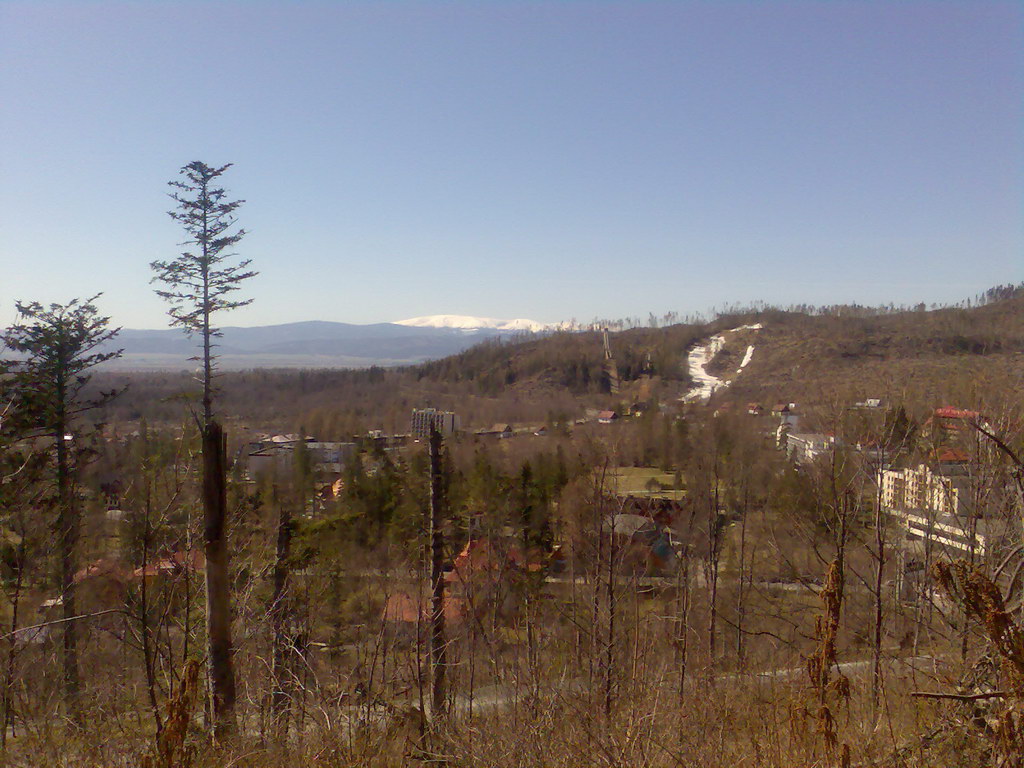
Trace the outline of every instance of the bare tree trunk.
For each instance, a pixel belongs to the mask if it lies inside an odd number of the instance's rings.
[[[875,478],[876,486],[875,511],[875,544],[874,613],[871,698],[872,714],[876,717],[882,684],[882,669],[881,662],[884,621],[883,606],[883,584],[886,556],[882,499],[881,466],[884,466],[884,455]]]
[[[235,682],[232,664],[229,561],[226,533],[226,444],[223,429],[217,421],[210,421],[203,429],[203,496],[205,519],[204,531],[206,564],[208,671],[214,738],[229,738],[235,732]]]
[[[152,542],[152,512],[151,481],[147,467],[145,476],[146,488],[144,530],[143,532],[142,575],[140,583],[140,626],[146,678],[147,691],[156,727],[158,740],[163,730],[163,723],[157,698],[156,687],[154,655],[147,577],[147,572]]]
[[[24,582],[24,571],[27,552],[27,538],[24,525],[21,525],[21,539],[18,545],[14,589],[11,598],[11,619],[8,643],[3,695],[3,719],[0,725],[0,749],[6,750],[8,733],[12,721],[13,689],[17,649],[16,644],[16,633],[18,625],[22,591]]]
[[[738,557],[739,561],[739,569],[736,599],[736,655],[738,667],[742,669],[744,665],[744,632],[746,584],[746,558],[747,520],[749,513],[749,500],[745,484],[744,490],[742,516],[740,528],[740,541]]]
[[[601,618],[600,610],[601,582],[605,553],[602,508],[603,482],[600,489],[595,490],[593,506],[593,523],[597,539],[597,550],[591,585],[591,611],[592,615],[590,635],[590,651],[588,655],[588,693],[592,698],[596,692],[596,676],[595,664],[598,660],[599,646],[599,630]]]
[[[446,687],[447,657],[444,617],[444,575],[443,571],[444,551],[443,521],[444,509],[444,481],[441,454],[441,435],[432,424],[429,441],[430,465],[430,522],[429,526],[430,542],[431,618],[429,641],[429,653],[431,665],[431,715],[434,720],[444,716],[447,704]]]
[[[712,478],[712,487],[709,494],[708,529],[709,550],[708,571],[709,601],[708,636],[708,648],[709,668],[713,670],[715,665],[717,624],[720,541],[721,531],[719,520],[718,464],[716,455]]]
[[[615,622],[617,610],[615,588],[616,535],[614,529],[614,516],[609,531],[609,552],[607,560],[606,581],[605,585],[608,616],[607,633],[605,641],[605,667],[603,699],[603,710],[606,722],[610,720],[614,697],[615,633],[616,629]]]
[[[689,553],[685,551],[682,555],[682,562],[678,567],[678,580],[677,584],[679,605],[679,610],[677,619],[678,627],[677,641],[678,667],[678,694],[680,706],[684,698],[687,671],[688,635],[690,596],[689,570],[690,560]]]
[[[192,572],[190,568],[186,567],[183,574],[184,605],[183,610],[184,614],[183,625],[182,654],[181,664],[183,669],[189,658],[191,639],[193,597],[192,582]],[[195,547],[193,535],[193,524],[191,506],[188,505],[186,515],[186,551],[190,557]],[[172,650],[169,633],[167,637],[169,659]],[[173,695],[173,687],[168,695]],[[172,664],[172,675],[174,668]]]
[[[575,537],[571,537],[569,541],[569,563],[570,595],[571,615],[570,624],[573,629],[574,657],[577,671],[582,671],[582,645],[583,639],[578,616],[577,595],[577,583]]]
[[[288,731],[287,718],[291,699],[288,680],[288,660],[290,641],[288,583],[293,527],[291,513],[287,503],[280,506],[276,555],[273,574],[273,585],[270,609],[273,635],[272,665],[273,691],[271,699],[272,715],[277,738],[286,740]]]
[[[58,532],[60,555],[60,576],[63,625],[63,684],[65,704],[69,715],[74,721],[78,719],[78,699],[80,688],[78,669],[78,623],[73,619],[77,616],[74,579],[75,571],[75,551],[79,536],[80,523],[76,504],[69,447],[65,432],[67,426],[62,404],[56,419],[54,438],[56,442],[57,474],[59,512],[58,517]],[[65,395],[63,385],[58,384],[59,403],[63,404]]]

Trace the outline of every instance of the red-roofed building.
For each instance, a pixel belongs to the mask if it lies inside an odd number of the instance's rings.
[[[140,580],[144,577],[148,579],[153,578],[165,578],[174,579],[186,572],[194,573],[205,571],[205,556],[201,550],[192,550],[191,552],[181,551],[175,552],[168,556],[148,563],[145,567],[141,567],[134,570],[131,575],[133,580]]]
[[[976,420],[980,417],[980,413],[975,411],[960,409],[950,406],[946,406],[935,409],[933,414],[935,418],[944,419],[949,419],[965,421]]]
[[[473,580],[479,581],[482,576],[490,581],[499,580],[516,572],[540,572],[543,568],[541,555],[536,552],[527,552],[525,556],[518,543],[511,540],[497,540],[490,538],[478,538],[469,540],[454,561],[452,570],[445,574],[446,581],[451,584],[463,583]]]
[[[969,454],[965,451],[958,449],[945,447],[941,447],[932,452],[932,460],[940,464],[960,464],[967,463],[970,459]]]
[[[431,619],[431,600],[427,597],[419,599],[404,591],[390,595],[386,602],[383,613],[384,621],[395,629],[406,630],[411,628],[414,632],[417,625],[428,627]],[[469,614],[468,602],[463,598],[446,594],[443,605],[445,624],[451,626],[460,626]]]
[[[127,590],[131,577],[125,568],[117,561],[105,558],[94,561],[75,573],[73,579],[76,611],[82,614],[97,613],[108,610],[123,608],[126,602]],[[57,596],[47,600],[39,607],[43,620],[53,620],[63,603],[62,597],[59,593]],[[102,617],[100,624],[108,627],[112,626],[110,618]]]
[[[951,406],[946,406],[935,409],[923,426],[923,433],[932,445],[945,445],[959,441],[963,437],[974,434],[973,425],[984,423],[984,417],[977,411],[956,408]]]
[[[76,572],[72,581],[77,585],[97,579],[108,579],[125,583],[129,580],[130,576],[125,568],[115,560],[103,558],[95,561]]]

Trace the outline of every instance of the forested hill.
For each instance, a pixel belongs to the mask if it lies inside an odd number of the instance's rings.
[[[901,392],[913,391],[918,398],[971,398],[987,389],[1002,388],[1024,376],[1024,295],[1017,295],[978,307],[878,312],[854,308],[828,313],[767,312],[757,318],[764,324],[751,363],[730,389],[729,396],[735,399],[827,400],[832,393],[861,397],[892,397]],[[723,353],[737,355],[737,351],[726,348]]]
[[[622,387],[617,397],[610,394],[600,331],[562,332],[525,339],[493,339],[451,356],[414,366],[352,370],[263,370],[228,372],[221,378],[223,410],[247,421],[273,421],[284,426],[303,425],[338,434],[370,428],[403,430],[411,408],[428,406],[458,410],[467,425],[484,425],[499,421],[543,420],[553,414],[574,415],[589,407],[611,407],[640,400],[676,401],[688,388],[687,353],[692,346],[714,334],[758,322],[762,329],[734,344],[728,341],[709,369],[734,371],[748,344],[755,346],[750,363],[712,401],[827,401],[833,398],[891,397],[910,390],[922,398],[976,399],[984,389],[1018,385],[1024,372],[1024,296],[1015,290],[1009,297],[972,308],[885,310],[845,307],[798,311],[771,309],[729,313],[709,323],[626,329],[609,335]],[[97,374],[98,385],[131,382],[130,390],[111,407],[113,419],[174,419],[183,411],[180,402],[167,398],[193,388],[187,373],[106,373]]]
[[[852,306],[797,311],[772,309],[731,313],[706,324],[682,324],[659,328],[635,328],[611,334],[611,345],[626,398],[637,394],[629,384],[649,376],[661,383],[663,394],[685,391],[691,380],[687,372],[687,352],[693,345],[717,333],[747,325],[761,324],[760,332],[745,335],[741,345],[726,344],[709,368],[723,371],[736,370],[749,342],[755,347],[751,361],[728,389],[721,390],[720,398],[821,397],[831,391],[861,388],[867,393],[877,387],[888,389],[901,380],[938,393],[982,370],[992,382],[999,375],[1024,374],[1024,293],[1016,291],[1008,298],[975,307],[883,310]],[[489,343],[476,346],[459,354],[409,369],[402,374],[433,384],[472,383],[477,391],[489,393],[561,390],[577,395],[608,393],[601,336],[597,331],[560,334],[519,343]]]

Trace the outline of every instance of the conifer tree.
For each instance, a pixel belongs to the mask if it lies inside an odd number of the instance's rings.
[[[155,292],[170,304],[171,326],[182,327],[189,336],[198,335],[202,346],[203,380],[203,425],[207,427],[213,419],[213,383],[217,357],[213,352],[215,338],[221,335],[220,329],[212,325],[212,316],[215,312],[243,307],[253,300],[232,298],[243,282],[258,274],[248,269],[251,259],[231,264],[232,250],[246,234],[244,228],[231,232],[236,222],[235,211],[245,202],[225,200],[226,191],[214,183],[232,164],[214,168],[197,161],[182,167],[181,174],[186,180],[168,182],[175,191],[169,194],[178,206],[168,214],[181,225],[188,237],[182,245],[189,248],[171,261],[152,261],[151,266],[155,273],[153,281],[164,285]]]
[[[233,298],[243,282],[258,274],[248,269],[250,259],[231,263],[232,250],[246,233],[243,229],[234,230],[236,222],[235,211],[244,201],[226,200],[226,192],[216,181],[231,165],[212,167],[197,161],[181,168],[183,179],[169,182],[177,207],[168,213],[186,231],[185,250],[174,260],[151,262],[155,281],[163,286],[155,292],[170,304],[171,325],[183,328],[189,336],[199,336],[203,369],[202,417],[204,537],[206,561],[207,667],[215,737],[226,737],[234,731],[235,683],[231,660],[230,593],[226,521],[226,447],[223,429],[215,417],[213,404],[216,357],[213,351],[220,330],[212,324],[213,313],[245,306],[253,300]]]
[[[0,342],[21,358],[4,363],[7,379],[9,414],[22,434],[45,437],[51,447],[52,472],[56,493],[57,519],[55,529],[59,552],[58,579],[62,602],[63,668],[63,687],[65,703],[71,716],[76,718],[79,687],[78,654],[78,627],[75,594],[76,552],[81,526],[76,477],[86,442],[76,429],[81,414],[99,406],[116,395],[114,391],[102,393],[91,400],[83,395],[91,377],[87,372],[96,365],[120,356],[121,351],[105,347],[120,330],[109,328],[109,318],[100,315],[94,303],[98,295],[83,301],[76,299],[64,304],[16,303],[20,321],[0,334]]]

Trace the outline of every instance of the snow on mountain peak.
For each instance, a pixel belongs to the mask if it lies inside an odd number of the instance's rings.
[[[509,320],[456,315],[434,315],[395,321],[394,324],[407,326],[420,327],[451,328],[465,330],[490,329],[504,331],[521,331],[538,332],[550,329],[552,325],[522,318],[518,318]]]

